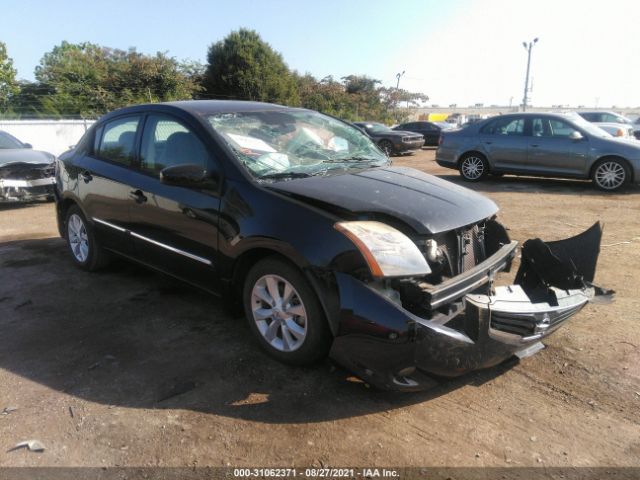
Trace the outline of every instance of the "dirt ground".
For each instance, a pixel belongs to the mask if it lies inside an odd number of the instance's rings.
[[[606,225],[596,282],[617,291],[615,304],[588,306],[546,341],[548,348],[510,368],[503,366],[457,379],[427,392],[412,394],[379,392],[349,378],[349,374],[327,362],[313,368],[293,368],[277,363],[259,351],[244,320],[231,316],[219,300],[162,276],[122,262],[94,275],[74,268],[55,227],[53,203],[0,207],[0,413],[0,447],[0,466],[499,466],[640,466],[640,188],[634,186],[615,196],[595,191],[588,182],[506,177],[468,185],[494,199],[501,208],[500,220],[509,227],[511,237],[521,241],[535,236],[549,241],[575,235],[598,220]],[[432,149],[394,160],[397,165],[409,165],[461,184],[456,172],[436,166]],[[40,440],[47,449],[41,453],[10,449],[17,443],[32,439]]]

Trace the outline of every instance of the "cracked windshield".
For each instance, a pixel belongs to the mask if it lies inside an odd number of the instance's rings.
[[[333,118],[315,112],[289,110],[285,111],[270,111],[223,113],[209,116],[209,123],[225,140],[238,159],[253,175],[262,180],[272,180],[342,173],[357,169],[372,168],[389,164],[389,159],[373,144],[369,138],[357,129]]]

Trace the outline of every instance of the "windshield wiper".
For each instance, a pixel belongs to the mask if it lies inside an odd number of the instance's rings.
[[[291,171],[289,172],[279,172],[262,175],[257,178],[261,180],[264,179],[273,179],[294,178],[304,178],[312,176],[310,173],[304,172],[299,172]]]

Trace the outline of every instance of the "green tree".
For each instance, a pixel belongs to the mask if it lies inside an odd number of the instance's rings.
[[[176,60],[160,52],[153,56],[142,54],[133,49],[126,51],[109,48],[87,42],[76,44],[64,42],[45,54],[35,72],[36,79],[39,85],[52,93],[42,98],[41,103],[43,111],[49,114],[68,115],[96,116],[116,108],[137,103],[190,99],[201,88],[195,79],[190,77]]]
[[[13,60],[8,56],[6,44],[0,41],[0,113],[6,113],[10,106],[13,97],[19,93],[19,87],[16,78],[16,70],[13,66]]]
[[[204,81],[205,92],[209,98],[231,98],[292,104],[297,104],[299,100],[294,77],[283,60],[281,54],[273,50],[271,46],[262,40],[258,33],[252,30],[242,29],[231,33],[222,40],[215,43],[209,47],[207,59],[208,63]]]
[[[381,88],[379,92],[382,104],[384,105],[384,109],[393,120],[397,123],[401,123],[407,121],[413,112],[413,108],[417,107],[421,103],[430,99],[426,94],[406,91],[406,90],[390,87],[388,88]]]

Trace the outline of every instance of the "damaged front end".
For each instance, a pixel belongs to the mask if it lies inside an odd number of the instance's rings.
[[[454,377],[475,370],[494,366],[514,356],[523,358],[544,348],[540,340],[554,331],[591,301],[609,301],[613,293],[593,285],[602,232],[599,222],[576,237],[548,243],[538,239],[526,241],[522,246],[520,266],[512,284],[498,287],[503,280],[501,272],[508,272],[517,251],[517,242],[510,240],[506,231],[494,218],[472,226],[423,239],[413,239],[428,264],[427,272],[420,275],[388,277],[374,275],[368,279],[347,273],[336,273],[335,277],[340,298],[340,327],[331,350],[331,357],[370,383],[384,389],[419,390],[432,386],[438,377]]]
[[[25,162],[15,162],[0,165],[0,202],[5,202],[28,201],[42,199],[53,200],[55,179],[55,163],[49,163],[37,164]]]

